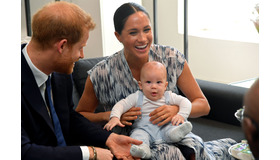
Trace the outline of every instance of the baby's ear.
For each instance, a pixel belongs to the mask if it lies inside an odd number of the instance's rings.
[[[166,80],[165,89],[167,89],[168,83]]]
[[[141,91],[142,89],[142,85],[141,81],[138,81],[138,84]]]

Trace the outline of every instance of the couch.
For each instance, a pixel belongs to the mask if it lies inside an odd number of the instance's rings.
[[[209,141],[217,139],[227,138],[231,138],[238,142],[245,138],[240,123],[233,114],[239,109],[242,108],[243,102],[243,97],[248,89],[246,88],[240,87],[219,83],[196,79],[205,96],[207,98],[211,108],[210,113],[206,116],[198,118],[189,118],[189,120],[192,124],[193,128],[192,132],[201,137],[205,141]],[[72,75],[73,75],[73,83],[74,87],[73,94],[73,98],[75,107],[76,107],[84,89],[86,79],[88,75],[87,71],[100,61],[106,57],[99,57],[97,58],[92,58],[79,60],[75,65]],[[103,111],[99,107],[96,111],[97,112]]]

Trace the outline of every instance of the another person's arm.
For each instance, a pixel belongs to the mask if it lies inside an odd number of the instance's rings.
[[[109,159],[111,158],[111,154],[107,150],[101,149],[106,145],[115,156],[115,157],[123,159],[133,159],[130,155],[130,150],[131,144],[135,144],[138,145],[142,143],[142,142],[131,138],[127,136],[118,135],[113,133],[108,132],[102,129],[103,128],[99,125],[94,124],[87,120],[87,119],[76,112],[73,111],[71,115],[71,120],[72,124],[71,131],[73,138],[74,139],[84,144],[87,144],[94,145],[97,152],[97,156],[101,159]],[[90,156],[94,155],[91,151],[94,151],[90,149]],[[102,148],[98,148],[98,147],[102,147]]]

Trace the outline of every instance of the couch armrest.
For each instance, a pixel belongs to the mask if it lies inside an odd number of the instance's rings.
[[[209,103],[211,108],[210,113],[206,116],[204,116],[204,118],[208,118],[214,120],[226,123],[235,125],[240,126],[240,122],[238,121],[234,115],[235,112],[243,106],[243,98],[248,89],[246,88],[229,85],[220,83],[213,82],[202,80],[197,79],[197,81],[202,91],[206,97]]]

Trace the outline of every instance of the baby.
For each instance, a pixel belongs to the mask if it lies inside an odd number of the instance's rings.
[[[190,122],[186,121],[191,111],[192,105],[190,101],[186,98],[166,90],[168,84],[167,79],[167,73],[166,69],[164,65],[155,61],[151,61],[153,62],[148,62],[142,67],[140,75],[139,87],[141,90],[134,93],[130,95],[126,98],[116,103],[111,112],[110,120],[104,127],[104,129],[110,130],[117,125],[122,127],[126,126],[120,122],[121,115],[127,111],[132,107],[136,106],[141,108],[142,115],[133,123],[130,137],[144,142],[140,145],[132,145],[130,151],[131,155],[135,157],[139,157],[143,159],[147,159],[151,158],[150,143],[160,143],[164,142],[169,143],[175,143],[181,140],[192,130],[192,126]],[[165,104],[168,105],[170,104],[179,106],[179,112],[172,118],[171,123],[161,126],[153,124],[149,121],[149,113],[155,109]]]

